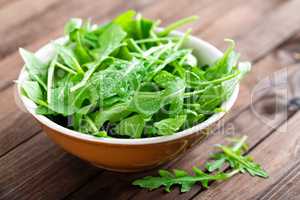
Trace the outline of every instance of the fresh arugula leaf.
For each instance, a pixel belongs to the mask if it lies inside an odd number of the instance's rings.
[[[46,82],[47,80],[47,70],[48,66],[39,59],[32,53],[22,48],[20,48],[19,51],[25,63],[25,65],[26,69],[30,76],[32,80],[36,81],[41,85],[44,90],[47,90]]]
[[[127,103],[118,103],[109,108],[102,110],[99,111],[95,113],[95,123],[98,128],[102,127],[105,122],[108,121],[115,122],[119,121],[127,116],[132,112],[128,111],[128,107]]]
[[[143,131],[145,124],[145,120],[143,116],[141,115],[133,115],[133,116],[123,119],[116,127],[115,129],[117,134],[120,135],[125,135],[130,137],[131,138],[140,138],[143,132]]]
[[[122,41],[126,36],[126,32],[123,31],[121,27],[115,24],[110,24],[103,32],[99,37],[98,40],[98,42],[100,46],[100,48],[95,51],[97,54],[97,58],[102,60],[105,58],[122,45],[121,43]]]
[[[64,28],[64,32],[67,36],[68,35],[74,31],[80,28],[82,24],[82,20],[78,18],[73,18],[69,20],[66,24]]]
[[[184,123],[186,120],[186,115],[179,115],[173,118],[164,119],[158,122],[155,122],[154,125],[158,130],[158,133],[156,134],[163,135],[169,135],[173,134],[180,129],[181,125],[182,127]]]
[[[59,44],[55,43],[53,43],[53,45],[56,51],[57,55],[59,55],[63,60],[67,66],[74,69],[79,73],[83,74],[84,72],[79,63],[75,57],[75,56],[71,50]]]
[[[161,31],[157,31],[160,22],[145,18],[139,13],[129,10],[113,20],[102,25],[93,25],[90,20],[72,19],[67,22],[64,29],[67,40],[65,44],[52,43],[56,54],[48,63],[43,63],[33,54],[21,48],[20,53],[25,62],[26,70],[29,75],[28,83],[22,87],[23,92],[38,105],[36,112],[44,115],[64,126],[69,126],[66,119],[73,118],[71,129],[96,136],[111,137],[153,137],[163,135],[168,135],[192,126],[205,120],[213,114],[222,111],[221,104],[231,96],[238,83],[250,69],[250,62],[237,63],[239,56],[234,50],[234,42],[227,39],[231,44],[224,54],[212,65],[199,66],[203,61],[197,59],[193,53],[192,49],[186,49],[184,43],[189,37],[191,30],[186,31],[183,37],[169,35],[176,28],[196,19],[196,17],[191,17],[180,20],[171,24]],[[106,135],[99,130],[107,130]],[[127,127],[123,124],[133,124]]]
[[[196,16],[192,16],[190,17],[184,18],[173,23],[168,26],[162,31],[159,34],[159,36],[165,36],[167,35],[172,31],[178,28],[179,27],[192,22],[198,19],[198,17]]]
[[[34,102],[38,104],[44,99],[44,96],[41,88],[37,81],[25,81],[20,84],[25,92],[26,96]]]
[[[236,140],[234,144],[230,146],[219,145],[222,151],[218,153],[214,153],[212,157],[215,161],[206,163],[206,168],[211,172],[219,169],[219,171],[213,174],[209,174],[204,172],[197,167],[193,167],[194,176],[189,175],[186,171],[182,170],[173,170],[173,174],[169,171],[165,170],[159,170],[159,176],[147,176],[141,179],[135,180],[132,184],[137,186],[151,190],[156,189],[160,187],[164,187],[166,192],[170,192],[173,185],[179,185],[181,188],[180,192],[186,192],[190,191],[193,186],[198,182],[200,182],[204,188],[208,188],[209,181],[222,181],[227,179],[231,177],[240,172],[244,173],[246,171],[253,176],[258,176],[266,178],[269,176],[259,165],[255,163],[247,156],[243,156],[241,155],[243,151],[246,147],[245,141],[247,137],[243,137],[243,138]],[[226,173],[220,171],[225,165],[225,163],[229,163],[232,170]]]
[[[250,175],[255,176],[259,176],[265,178],[269,177],[268,176],[268,175],[264,169],[262,169],[260,165],[256,163],[254,163],[251,157],[247,156],[243,156],[240,154],[233,151],[229,148],[225,146],[221,145],[219,147],[221,148],[224,153],[226,161],[228,161],[231,167],[240,171],[241,172],[248,172]]]
[[[194,167],[193,170],[195,174],[194,176],[189,175],[186,171],[180,170],[174,170],[172,174],[171,172],[164,170],[159,170],[159,176],[157,177],[149,176],[134,181],[133,184],[134,185],[151,190],[156,189],[162,186],[165,187],[165,192],[170,192],[173,185],[180,185],[181,187],[181,192],[187,192],[198,182],[199,182],[205,187],[207,187],[209,181],[224,180],[229,178],[228,174],[223,173],[219,173],[215,175],[209,175],[205,173],[198,168]]]

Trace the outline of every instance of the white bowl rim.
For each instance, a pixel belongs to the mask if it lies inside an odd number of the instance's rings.
[[[17,87],[18,94],[22,101],[25,106],[26,110],[30,113],[40,122],[44,125],[62,134],[78,139],[96,143],[112,144],[119,145],[141,145],[162,143],[171,141],[185,137],[191,135],[200,131],[208,127],[223,117],[231,108],[234,104],[238,96],[239,90],[239,84],[237,84],[232,94],[228,100],[222,103],[222,108],[227,112],[222,112],[216,113],[211,116],[206,120],[188,129],[166,136],[161,136],[146,138],[127,139],[121,138],[99,138],[92,135],[85,134],[77,131],[66,128],[52,121],[45,116],[36,114],[34,109],[30,108],[29,104],[30,105],[34,104],[31,100],[21,94],[20,84],[18,84]],[[191,36],[190,35],[190,39],[198,43],[198,45],[204,46],[212,51],[219,57],[223,55],[218,49],[207,42],[197,37]],[[24,77],[25,67],[23,66],[18,77],[18,82],[25,78]],[[177,31],[173,31],[172,34],[182,36],[184,33]],[[44,47],[48,45],[49,43],[39,49],[36,53],[37,54],[42,51]],[[58,39],[64,39],[60,38]]]

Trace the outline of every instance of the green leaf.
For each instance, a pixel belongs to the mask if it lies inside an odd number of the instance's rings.
[[[265,178],[269,177],[268,176],[267,172],[264,169],[263,170],[259,164],[253,162],[251,158],[247,156],[245,157],[235,152],[230,148],[221,145],[220,147],[226,156],[232,168],[237,169],[241,171],[247,171],[250,175],[255,176],[259,176]]]
[[[75,69],[77,72],[83,74],[84,72],[81,67],[75,56],[71,50],[69,49],[68,48],[56,43],[52,43],[55,49],[57,54],[62,58],[65,64],[71,68]]]
[[[141,114],[148,116],[150,116],[159,111],[162,106],[162,97],[163,93],[159,91],[160,92],[143,92],[139,91],[135,93],[130,105],[130,110],[134,111]]]
[[[253,161],[249,156],[243,156],[244,151],[246,146],[245,142],[247,138],[248,137],[242,137],[241,139],[237,140],[236,139],[234,144],[230,146],[218,145],[218,147],[223,151],[212,155],[214,156],[211,157],[215,160],[213,162],[209,162],[206,164],[206,168],[211,172],[218,169],[220,170],[224,165],[225,161],[229,164],[231,168],[240,172],[248,172],[250,175],[255,176],[259,176],[265,178],[269,177],[268,176],[267,172],[261,168],[261,166]]]
[[[118,103],[109,108],[95,112],[95,123],[99,128],[103,126],[103,124],[107,121],[116,122],[121,120],[127,116],[132,112],[128,111],[128,107],[127,103]]]
[[[103,32],[98,39],[98,42],[100,46],[100,48],[96,50],[97,56],[98,54],[99,59],[103,60],[105,58],[122,45],[121,43],[126,36],[126,32],[123,31],[121,27],[115,24],[110,24]]]
[[[68,35],[72,32],[75,31],[75,30],[80,28],[82,24],[82,20],[78,18],[73,18],[69,20],[66,24],[64,28],[64,32],[67,36]]]
[[[53,88],[52,87],[50,102],[48,102],[49,106],[49,108],[57,113],[64,115],[62,116],[67,116],[71,115],[77,111],[77,109],[74,105],[74,98],[75,100],[74,94],[70,92],[70,88],[72,85],[71,81],[70,83],[70,78],[66,78],[60,86]]]
[[[219,173],[215,175],[210,175],[203,172],[199,169],[198,168],[194,168],[195,175],[193,176],[190,175],[182,170],[175,170],[173,174],[164,170],[160,170],[159,175],[161,176],[147,176],[142,179],[135,180],[132,184],[139,187],[148,189],[150,190],[157,189],[160,187],[164,187],[166,192],[170,192],[173,185],[177,185],[181,186],[181,192],[187,192],[198,182],[203,183],[201,184],[207,186],[208,181],[223,180],[227,179],[228,175],[223,173]]]
[[[55,57],[51,62],[48,70],[47,85],[47,101],[48,103],[51,102],[51,97],[52,91],[51,91],[53,86],[53,82],[55,67],[57,60],[57,56],[55,56]]]
[[[179,115],[173,118],[164,119],[158,122],[155,122],[154,125],[158,130],[158,134],[161,135],[169,135],[173,134],[180,129],[181,125],[182,127],[186,119],[186,115]]]
[[[163,88],[167,88],[170,84],[172,84],[171,82],[175,81],[176,78],[177,77],[172,74],[164,70],[160,71],[153,79],[155,83],[159,85],[159,86]]]
[[[128,136],[132,138],[140,138],[143,132],[143,131],[145,124],[145,120],[142,115],[133,115],[133,116],[123,119],[116,127],[115,129],[117,134],[120,135],[124,135]]]
[[[213,66],[209,67],[205,74],[205,77],[209,80],[211,80],[219,78],[225,76],[223,75],[227,75],[232,72],[232,69],[238,65],[239,54],[237,54],[234,50],[235,44],[233,40],[225,40],[231,43],[230,44],[230,45],[226,51],[223,56],[216,61]]]
[[[78,61],[81,65],[92,61],[92,57],[89,52],[89,50],[84,44],[82,41],[84,39],[84,35],[79,31],[75,32],[77,33],[73,33],[76,35],[76,45],[74,51],[75,56],[78,58]]]
[[[122,27],[126,32],[130,32],[132,30],[129,30],[134,19],[134,17],[136,14],[137,13],[133,10],[129,10],[121,14],[113,20],[113,23],[118,25]]]
[[[24,90],[28,98],[32,100],[34,102],[38,104],[44,99],[44,96],[41,88],[37,81],[25,81],[21,83],[21,86],[23,90]]]
[[[38,82],[42,87],[45,90],[47,90],[46,82],[47,80],[47,70],[48,66],[39,59],[32,53],[22,48],[20,48],[19,51],[25,63],[25,65],[27,72],[28,72],[31,79]]]
[[[52,43],[56,54],[48,63],[44,63],[31,53],[21,48],[20,52],[25,62],[26,70],[29,75],[29,81],[35,82],[27,87],[36,88],[31,91],[23,89],[24,95],[31,96],[38,105],[36,112],[43,114],[66,127],[67,116],[75,120],[70,128],[77,131],[97,136],[106,137],[100,130],[107,130],[107,137],[116,136],[122,136],[134,138],[141,137],[151,137],[161,135],[169,135],[204,121],[216,112],[224,111],[221,106],[232,94],[237,84],[250,69],[250,63],[238,63],[238,55],[234,50],[234,41],[222,56],[212,65],[199,66],[203,61],[197,60],[192,49],[186,48],[184,44],[192,30],[187,30],[183,37],[175,36],[169,36],[169,33],[178,27],[196,19],[196,17],[186,18],[173,23],[157,34],[157,28],[161,22],[145,18],[140,13],[130,10],[102,25],[92,24],[90,20],[70,19],[66,24],[64,30],[68,40],[65,44]],[[191,185],[187,184],[182,186],[184,191],[188,189]],[[43,98],[39,99],[34,92],[41,93]],[[123,124],[131,124],[127,127]]]
[[[159,36],[165,36],[167,35],[172,31],[178,28],[179,27],[192,22],[198,19],[198,17],[196,16],[192,16],[190,17],[184,18],[173,23],[169,25],[165,28],[164,29],[163,31],[159,32]]]

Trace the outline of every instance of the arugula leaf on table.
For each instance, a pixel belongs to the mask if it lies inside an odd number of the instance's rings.
[[[254,162],[253,161],[251,157],[247,156],[243,156],[240,154],[225,146],[220,145],[220,147],[224,153],[224,157],[231,167],[232,168],[236,169],[243,173],[246,172],[253,176],[259,176],[267,179],[268,175],[264,169],[262,169],[260,165]]]
[[[208,182],[210,181],[223,180],[230,178],[227,174],[223,173],[219,173],[215,175],[210,175],[205,173],[198,168],[194,167],[193,170],[195,174],[194,176],[188,174],[186,171],[182,170],[174,170],[173,173],[170,172],[166,170],[159,170],[159,177],[147,176],[142,179],[135,180],[132,184],[136,186],[137,186],[151,190],[157,189],[158,188],[162,186],[165,187],[165,192],[170,192],[173,185],[180,185],[181,187],[181,192],[186,192],[190,191],[193,186],[198,182],[200,182],[204,187],[208,187]]]
[[[198,182],[200,182],[204,188],[208,188],[209,181],[222,181],[228,179],[233,176],[240,172],[244,173],[246,171],[253,176],[259,176],[264,178],[268,178],[268,174],[257,164],[247,156],[243,156],[242,154],[245,149],[247,145],[245,143],[247,137],[243,137],[235,141],[235,143],[230,146],[219,145],[222,151],[218,153],[213,154],[212,159],[215,161],[206,163],[206,168],[211,172],[219,169],[216,173],[212,174],[206,173],[196,167],[192,167],[195,175],[191,176],[186,171],[182,170],[173,170],[173,173],[167,170],[159,170],[159,176],[147,176],[141,179],[135,180],[132,184],[139,187],[148,189],[150,190],[157,189],[160,187],[164,187],[166,192],[170,192],[173,185],[179,185],[181,189],[179,190],[182,192],[186,192],[190,191],[193,186]],[[228,172],[222,172],[220,171],[224,166],[227,161],[232,169]]]
[[[212,155],[213,161],[211,162],[207,162],[206,165],[206,169],[210,172],[212,172],[218,169],[219,171],[223,167],[226,161],[226,159],[223,152],[219,152],[221,153],[215,153]],[[245,136],[240,139],[236,140],[234,144],[230,147],[232,151],[237,153],[242,154],[244,150],[245,151],[247,150],[247,146],[245,143],[247,137]]]
[[[237,141],[234,146],[229,147],[231,146],[218,145],[218,146],[222,151],[222,152],[214,154],[213,156],[214,162],[207,163],[206,167],[209,171],[213,171],[217,169],[221,169],[221,168],[225,162],[229,164],[231,168],[243,173],[246,172],[253,176],[259,176],[265,178],[269,177],[268,176],[267,172],[263,169],[262,169],[260,165],[254,162],[252,158],[248,156],[243,156],[244,151],[248,148],[245,145],[245,141],[247,138],[245,135],[244,137]]]

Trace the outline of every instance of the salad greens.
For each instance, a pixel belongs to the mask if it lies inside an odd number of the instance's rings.
[[[55,41],[51,43],[55,54],[49,62],[44,62],[28,51],[21,48],[20,53],[24,61],[30,79],[21,83],[22,93],[37,104],[36,113],[43,115],[64,126],[83,133],[101,137],[139,138],[170,135],[204,121],[214,113],[224,111],[220,105],[230,97],[235,87],[241,79],[250,69],[250,64],[246,62],[242,63],[238,62],[239,55],[234,51],[234,41],[228,40],[230,45],[222,57],[210,66],[200,65],[203,61],[197,59],[193,54],[193,49],[185,48],[183,44],[190,34],[190,29],[181,37],[170,33],[181,25],[194,21],[198,17],[192,16],[178,21],[166,27],[161,31],[157,28],[159,22],[144,18],[133,10],[129,10],[104,25],[93,25],[89,20],[72,19],[65,25],[66,43]]]
[[[151,190],[156,189],[162,186],[165,188],[165,191],[170,192],[173,185],[178,185],[181,187],[180,192],[188,192],[197,182],[201,183],[203,187],[208,188],[209,181],[220,181],[225,180],[233,176],[238,173],[242,173],[247,172],[251,175],[265,178],[269,177],[266,171],[262,169],[260,165],[256,163],[248,156],[241,155],[247,150],[247,145],[245,144],[246,138],[245,136],[240,139],[234,141],[236,142],[230,146],[218,145],[221,150],[221,152],[213,154],[212,157],[213,161],[206,163],[206,168],[208,172],[215,172],[212,174],[206,173],[196,167],[193,167],[194,175],[190,175],[187,171],[175,169],[172,174],[171,172],[166,170],[159,170],[159,176],[154,177],[152,176],[148,176],[134,181],[133,184],[134,185]],[[220,171],[225,168],[225,164],[229,165],[231,169],[225,172]]]

